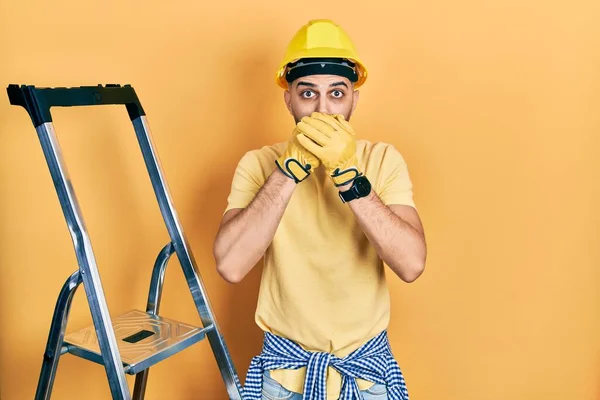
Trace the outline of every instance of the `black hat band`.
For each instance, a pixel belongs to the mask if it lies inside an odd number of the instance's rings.
[[[305,58],[293,63],[288,64],[286,75],[286,81],[289,83],[304,76],[324,74],[342,76],[347,78],[352,82],[356,82],[358,79],[358,75],[354,63],[346,59],[338,58]]]

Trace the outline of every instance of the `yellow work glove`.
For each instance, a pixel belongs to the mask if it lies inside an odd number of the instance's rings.
[[[274,162],[284,174],[298,183],[302,181],[308,177],[312,171],[320,165],[320,161],[316,156],[299,144],[297,136],[301,134],[295,127],[293,134],[288,143],[285,152]]]
[[[356,153],[356,141],[354,129],[341,115],[329,115],[315,112],[309,117],[304,117],[296,126],[302,134],[297,137],[300,144],[313,154],[318,157],[336,186],[342,186],[349,183],[362,174],[358,169]]]

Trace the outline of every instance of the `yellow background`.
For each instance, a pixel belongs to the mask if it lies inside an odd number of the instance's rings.
[[[37,2],[4,0],[0,5],[0,354],[1,399],[33,399],[56,296],[65,279],[77,267],[72,244],[33,125],[23,109],[9,106],[4,87],[10,83],[61,86],[131,83],[141,98],[176,206],[242,382],[252,356],[260,351],[262,335],[253,322],[260,267],[237,286],[226,284],[215,272],[212,245],[235,166],[244,151],[287,138],[292,122],[272,77],[289,38],[311,18],[334,18],[353,38],[371,74],[353,120],[360,137],[394,143],[406,158],[415,187],[415,197],[427,233],[429,252],[426,273],[413,285],[390,279],[393,305],[390,337],[413,400],[585,400],[600,399],[600,278],[598,236],[600,196],[600,3],[596,0],[571,2],[522,0],[391,2],[173,1],[83,1]],[[91,237],[112,315],[134,308],[144,309],[153,259],[168,240],[125,109],[120,107],[53,109],[55,125]],[[203,342],[151,369],[147,399],[222,399],[226,397],[208,342]],[[53,399],[109,399],[103,368],[66,354],[59,364]],[[199,320],[174,257],[167,272],[161,314],[198,324]],[[67,332],[89,325],[90,319],[82,287],[74,301]]]

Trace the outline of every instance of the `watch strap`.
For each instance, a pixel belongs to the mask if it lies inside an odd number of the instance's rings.
[[[359,198],[359,196],[354,187],[352,187],[348,190],[343,192],[339,192],[339,195],[343,203],[344,202],[345,203],[355,199]]]

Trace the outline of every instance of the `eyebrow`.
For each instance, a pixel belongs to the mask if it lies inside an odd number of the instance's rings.
[[[298,81],[297,87],[302,86],[306,86],[314,88],[318,85],[308,82],[304,81],[300,81],[299,83]],[[335,82],[331,84],[330,83],[330,87],[344,86],[347,88],[348,88],[348,86],[345,82],[341,81],[337,82]]]
[[[329,86],[331,87],[342,86],[346,86],[344,87],[348,88],[348,86],[345,82],[341,81],[333,83]]]
[[[301,81],[299,83],[298,81],[297,87],[302,86],[315,87],[318,85],[309,82]]]

